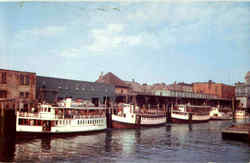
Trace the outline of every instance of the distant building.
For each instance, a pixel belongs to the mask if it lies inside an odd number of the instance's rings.
[[[235,87],[230,85],[228,85],[221,83],[216,83],[210,80],[211,81],[205,82],[201,82],[193,83],[193,92],[196,93],[202,93],[210,95],[213,95],[219,98],[223,98],[232,99],[234,97],[235,93]]]
[[[37,76],[37,99],[40,101],[54,102],[61,99],[68,97],[70,97],[73,99],[96,99],[97,101],[102,100],[106,97],[113,97],[114,95],[115,89],[113,85],[108,84],[92,82],[65,79],[49,77]]]
[[[129,87],[130,88],[129,91],[130,94],[144,92],[145,89],[144,88],[141,84],[137,82],[133,79],[132,81],[124,81]]]
[[[124,81],[117,77],[117,76],[110,72],[109,72],[106,74],[104,76],[102,72],[98,79],[99,80],[96,80],[97,83],[101,83],[110,84],[114,86],[115,88],[115,93],[118,95],[125,95],[129,93],[130,88],[128,84]]]
[[[247,109],[246,108],[250,110],[250,71],[248,72],[247,73],[245,77],[245,83],[240,82],[236,83],[235,84],[235,93],[236,99],[240,101],[239,106],[241,108]]]
[[[16,99],[31,100],[35,100],[36,96],[36,74],[31,72],[26,72],[10,70],[0,69],[0,100],[9,99]]]
[[[193,92],[193,88],[192,84],[184,83],[185,82],[177,83],[176,82],[173,84],[168,85],[168,90],[176,91],[189,92]]]

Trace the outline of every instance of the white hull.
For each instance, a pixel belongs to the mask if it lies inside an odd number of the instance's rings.
[[[135,114],[131,114],[130,116],[123,117],[125,116],[120,116],[112,114],[112,121],[116,121],[122,123],[132,124],[136,124],[136,115]]]
[[[183,122],[187,121],[186,122],[190,121],[193,122],[204,122],[209,121],[210,117],[208,114],[204,115],[197,115],[193,114],[191,118],[190,115],[187,113],[172,113],[171,116],[172,119],[177,122],[178,121]]]
[[[133,114],[133,117],[132,115],[125,117],[120,116],[112,114],[112,123],[114,128],[132,128],[140,126],[152,126],[161,125],[166,123],[166,117],[164,116],[159,117],[155,116],[150,116],[152,117],[140,115]]]

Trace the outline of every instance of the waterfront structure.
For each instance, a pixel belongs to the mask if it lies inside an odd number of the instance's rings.
[[[185,105],[175,105],[171,111],[171,116],[172,122],[177,123],[195,123],[204,122],[208,122],[210,118],[209,111],[210,113],[211,107],[209,106],[196,106],[187,104]]]
[[[233,124],[233,125],[229,127],[224,129],[222,132],[222,137],[223,139],[234,140],[242,141],[247,142],[250,144],[250,123],[246,123],[244,124],[235,124],[237,125]]]
[[[70,96],[73,100],[78,99],[92,99],[94,103],[98,105],[98,103],[104,103],[104,99],[109,98],[111,98],[115,96],[115,88],[113,85],[102,83],[90,82],[75,80],[64,79],[58,78],[39,76],[37,76],[37,85],[36,89],[37,93],[37,98],[40,102],[44,101],[52,103]]]
[[[191,98],[206,99],[216,99],[217,97],[213,95],[206,94],[200,93],[185,92],[181,91],[167,90],[153,90],[153,94],[155,95],[162,96],[166,96],[180,98]]]
[[[239,100],[240,101],[238,107],[238,109],[243,110],[248,110],[250,113],[250,71],[248,71],[245,77],[245,81],[244,83],[242,82],[235,83],[235,90],[236,100]]]
[[[52,105],[44,103],[40,104],[35,108],[33,108],[29,111],[21,110],[17,111],[16,126],[16,131],[18,134],[23,133],[23,134],[27,133],[40,134],[61,134],[81,132],[85,132],[105,130],[107,127],[105,112],[105,107],[101,106],[97,107],[89,101],[76,101],[73,103],[69,98],[60,102],[56,105]]]
[[[213,95],[219,98],[232,99],[235,95],[235,87],[230,85],[228,85],[221,83],[216,83],[210,80],[207,82],[199,82],[193,83],[193,92],[196,93],[202,93],[206,94]]]
[[[138,108],[140,107],[134,105],[121,103],[121,104],[118,105],[118,109],[112,114],[112,127],[115,128],[138,128],[142,126],[146,127],[164,125],[166,122],[166,111],[156,106],[155,107],[151,106],[150,108]]]

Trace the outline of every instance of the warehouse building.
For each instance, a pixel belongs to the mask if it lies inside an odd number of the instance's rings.
[[[115,95],[115,88],[113,85],[101,83],[91,82],[82,81],[57,78],[40,76],[37,76],[37,85],[36,89],[37,93],[37,99],[40,101],[44,101],[52,103],[64,98],[69,97],[75,100],[76,99],[88,99],[88,100],[92,99],[94,103],[104,103],[104,99],[109,98],[113,98]]]

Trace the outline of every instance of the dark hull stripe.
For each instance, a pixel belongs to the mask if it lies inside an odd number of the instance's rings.
[[[165,123],[153,124],[141,124],[139,125],[127,123],[121,122],[116,121],[112,120],[112,128],[125,129],[133,128],[146,127],[161,126],[167,124],[164,122]]]
[[[189,121],[191,120],[186,120],[182,119],[172,118],[172,122],[175,123],[202,123],[210,121],[208,120],[210,119],[204,120],[193,120]]]

